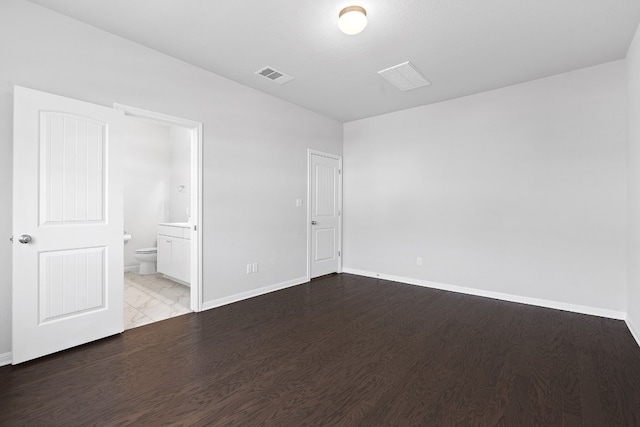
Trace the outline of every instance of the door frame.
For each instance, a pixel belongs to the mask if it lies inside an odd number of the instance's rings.
[[[334,154],[311,149],[307,149],[307,270],[306,279],[308,283],[311,279],[312,247],[312,228],[311,224],[312,210],[311,190],[313,169],[312,166],[312,155],[320,156],[338,160],[339,165],[338,182],[338,209],[339,213],[338,226],[338,250],[340,255],[338,258],[338,273],[342,273],[343,269],[342,229],[343,225],[343,160],[342,156]]]
[[[199,122],[122,104],[113,103],[114,109],[123,111],[126,117],[149,119],[171,125],[175,125],[191,129],[191,177],[190,181],[191,189],[190,205],[191,221],[193,226],[191,244],[190,289],[190,309],[195,312],[201,311],[203,302],[202,261],[202,199],[203,178],[202,169],[202,147],[203,125]]]

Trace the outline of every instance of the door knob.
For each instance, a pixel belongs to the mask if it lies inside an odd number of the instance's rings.
[[[313,225],[317,225],[317,222],[315,221],[311,221],[312,226]]]
[[[32,237],[29,235],[24,234],[19,237],[18,241],[23,244],[27,244],[31,242],[32,241]]]

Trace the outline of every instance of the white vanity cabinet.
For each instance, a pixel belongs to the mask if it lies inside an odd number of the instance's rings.
[[[167,223],[158,225],[157,250],[157,271],[184,284],[189,284],[190,280],[190,234],[191,230],[189,224],[177,224]]]

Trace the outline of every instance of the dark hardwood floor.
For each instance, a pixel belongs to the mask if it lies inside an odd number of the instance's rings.
[[[20,365],[0,368],[0,426],[168,425],[183,426],[349,426],[431,426],[450,425],[497,426],[640,426],[640,350],[623,322],[388,282],[344,274],[323,277],[306,284],[197,314],[190,314],[134,329],[116,336]]]

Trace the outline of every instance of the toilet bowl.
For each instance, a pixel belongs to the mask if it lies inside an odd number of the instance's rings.
[[[142,275],[155,274],[156,272],[157,248],[144,248],[135,250],[134,258],[140,262],[139,274]]]

